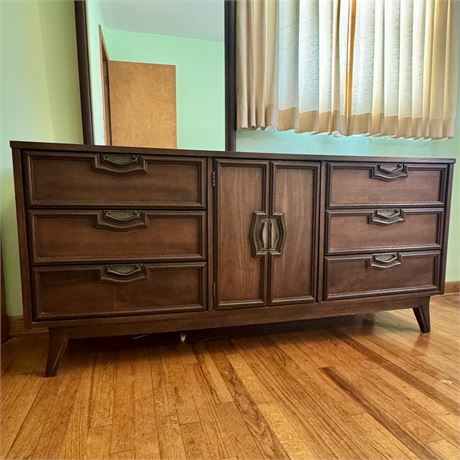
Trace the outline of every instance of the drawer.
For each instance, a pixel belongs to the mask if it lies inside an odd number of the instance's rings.
[[[27,180],[27,198],[29,206],[42,207],[70,206],[77,207],[88,207],[127,206],[173,208],[201,208],[205,206],[205,179],[206,165],[205,160],[199,158],[163,157],[140,155],[69,153],[36,153],[30,152],[25,155],[25,168]]]
[[[375,207],[389,205],[409,206],[413,205],[422,206],[430,206],[443,205],[445,200],[446,172],[446,165],[438,165],[391,163],[330,163],[329,168],[328,206],[332,208],[347,207]]]
[[[440,209],[394,208],[392,209],[357,210],[343,210],[327,211],[327,226],[326,249],[329,254],[386,251],[412,249],[440,249],[442,242],[443,211]]]
[[[82,211],[62,210],[48,211],[37,210],[28,212],[31,232],[32,263],[49,263],[60,262],[122,260],[142,260],[146,261],[179,259],[202,260],[206,257],[206,213],[202,211],[176,211],[128,210],[92,210]]]
[[[440,283],[439,275],[440,251],[424,251],[422,252],[386,253],[363,255],[339,256],[325,257],[325,291],[327,300],[390,294],[430,291],[439,291]]]
[[[206,309],[206,263],[183,263],[177,264],[87,265],[60,267],[36,267],[32,269],[34,298],[34,317],[39,320],[90,317],[191,311],[200,311]]]

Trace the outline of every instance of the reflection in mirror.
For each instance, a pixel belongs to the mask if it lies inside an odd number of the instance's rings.
[[[224,16],[224,0],[86,0],[86,16],[94,144],[108,145],[215,150],[224,150],[225,138]]]

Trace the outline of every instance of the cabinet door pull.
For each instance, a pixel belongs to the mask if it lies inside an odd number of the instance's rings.
[[[282,254],[286,233],[284,218],[284,213],[274,213],[272,218],[270,220],[270,248],[269,250],[270,254],[277,256]]]
[[[268,226],[269,220],[266,213],[258,211],[254,211],[253,213],[249,237],[251,245],[252,253],[253,257],[258,257],[266,255],[268,252]]]
[[[371,170],[371,178],[387,181],[397,180],[407,178],[408,174],[406,165],[401,163],[381,163],[373,166]]]
[[[368,265],[369,267],[383,269],[391,268],[402,264],[398,253],[385,253],[383,254],[376,254],[372,255]]]
[[[405,220],[404,211],[400,209],[378,209],[373,212],[369,217],[369,223],[373,223],[377,224],[386,225],[404,221]]]

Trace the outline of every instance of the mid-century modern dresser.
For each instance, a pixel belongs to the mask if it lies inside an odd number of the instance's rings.
[[[51,335],[46,375],[54,375],[69,338],[174,331],[286,321],[412,307],[422,332],[430,331],[429,296],[443,292],[445,271],[451,188],[454,159],[289,155],[152,149],[12,142],[22,277],[24,315],[28,325],[38,323],[48,327]]]

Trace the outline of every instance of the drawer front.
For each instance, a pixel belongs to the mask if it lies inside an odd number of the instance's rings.
[[[206,243],[205,212],[191,211],[169,212],[142,210],[48,211],[29,211],[29,219],[31,230],[31,243],[33,263],[42,263],[85,261],[128,260],[143,260],[147,261],[179,259],[202,260],[206,257]]]
[[[36,320],[95,317],[105,316],[147,314],[168,312],[199,311],[206,309],[206,263],[184,263],[176,264],[86,265],[62,267],[36,267],[32,269],[34,294],[34,315]]]
[[[343,256],[333,256],[325,258],[326,294],[326,299],[329,300],[378,295],[430,291],[438,291],[440,286],[439,273],[440,251],[425,251],[423,252],[387,253],[365,255]]]
[[[28,153],[25,157],[25,166],[27,177],[28,206],[43,207],[69,206],[84,207],[127,206],[177,208],[201,208],[205,206],[205,163],[203,159],[175,157],[161,157],[142,155],[100,154]]]
[[[327,211],[327,243],[326,247],[329,254],[342,253],[373,252],[385,250],[424,249],[440,249],[442,244],[442,233],[443,211],[439,209],[398,209],[350,210]]]
[[[340,163],[330,163],[329,168],[329,179],[328,204],[329,208],[348,207],[355,207],[393,205],[412,206],[410,205],[427,206],[443,205],[445,200],[445,189],[446,165],[434,165],[391,163],[360,164]]]

